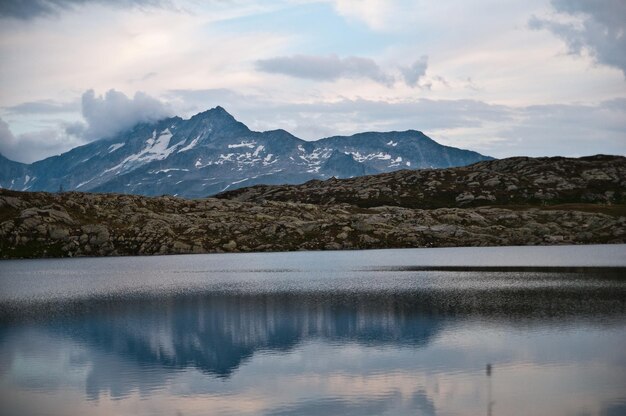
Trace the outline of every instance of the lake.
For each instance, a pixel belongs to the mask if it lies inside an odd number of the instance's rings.
[[[466,248],[186,255],[176,256],[19,260],[0,261],[0,407],[2,415],[203,415],[483,415],[625,415],[626,407],[626,245],[593,246]]]

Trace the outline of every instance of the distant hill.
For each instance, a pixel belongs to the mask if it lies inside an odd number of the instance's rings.
[[[149,124],[140,124],[128,131],[75,148],[63,154],[27,165],[14,162],[0,156],[0,187],[13,190],[54,192],[59,189],[95,192],[109,192],[157,196],[166,194],[184,197],[201,197],[256,184],[299,184],[312,179],[347,178],[402,169],[443,168],[465,165],[493,158],[471,151],[440,145],[419,131],[411,130],[402,132],[368,133],[331,137],[314,141],[304,141],[283,130],[255,132],[236,120],[223,107],[216,107],[185,120],[175,117]]]
[[[346,203],[361,207],[370,207],[387,205],[414,208],[470,207],[492,205],[549,205],[570,203],[626,204],[626,158],[621,156],[596,155],[582,158],[566,158],[562,157],[542,158],[517,157],[476,163],[468,166],[446,169],[427,169],[415,171],[406,170],[342,180],[311,181],[300,185],[278,186],[256,186],[217,194],[218,198],[258,203],[266,200],[320,204]]]

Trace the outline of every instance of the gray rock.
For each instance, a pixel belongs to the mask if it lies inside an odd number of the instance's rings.
[[[223,245],[222,246],[223,249],[227,251],[233,251],[237,248],[237,244],[234,240],[230,240],[229,242]]]

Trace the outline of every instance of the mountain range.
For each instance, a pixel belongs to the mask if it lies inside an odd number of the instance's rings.
[[[185,119],[174,117],[151,123],[143,123],[112,137],[100,139],[62,154],[29,164],[14,162],[0,155],[0,187],[14,190],[55,192],[61,189],[92,192],[107,192],[155,196],[166,194],[190,198],[207,196],[226,191],[258,184],[298,184],[314,179],[347,178],[406,169],[443,168],[462,166],[493,158],[471,151],[441,145],[418,131],[369,132],[346,136],[335,136],[313,141],[302,140],[284,130],[256,132],[237,120],[224,109],[219,106]]]

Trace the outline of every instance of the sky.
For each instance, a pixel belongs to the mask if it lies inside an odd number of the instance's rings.
[[[0,153],[13,160],[29,163],[123,131],[136,124],[175,115],[186,117],[219,105],[254,130],[284,129],[305,140],[365,131],[420,130],[441,144],[470,149],[499,158],[513,156],[579,156],[601,153],[626,155],[626,2],[622,0],[436,0],[283,0],[269,1],[224,0],[1,0],[0,5]]]

